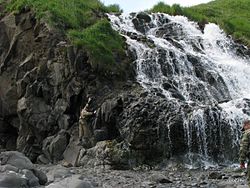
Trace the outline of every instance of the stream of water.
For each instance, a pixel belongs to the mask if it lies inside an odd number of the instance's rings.
[[[166,14],[155,13],[157,14],[127,15],[124,14],[120,16],[109,15],[113,28],[125,37],[130,50],[134,56],[137,70],[137,80],[146,91],[153,92],[161,92],[166,98],[190,104],[195,104],[192,113],[189,114],[183,113],[185,137],[190,154],[194,152],[200,154],[203,158],[208,159],[210,154],[209,145],[214,145],[214,150],[226,150],[224,145],[228,142],[228,148],[236,151],[239,146],[240,138],[241,134],[240,130],[243,119],[249,118],[250,113],[248,111],[250,92],[249,81],[250,83],[250,60],[248,56],[243,54],[239,54],[236,47],[237,45],[216,25],[211,23],[206,25],[202,32],[197,23],[189,21],[186,17],[180,16],[170,16]],[[225,151],[223,155],[227,155],[231,151]],[[223,133],[226,128],[229,132]]]

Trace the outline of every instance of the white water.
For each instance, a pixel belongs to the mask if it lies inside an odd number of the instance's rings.
[[[136,55],[137,75],[138,82],[148,91],[160,91],[168,98],[176,100],[171,93],[163,87],[165,82],[174,81],[177,89],[188,103],[196,103],[197,107],[190,116],[184,119],[185,132],[188,148],[189,146],[191,151],[192,135],[192,131],[196,130],[196,136],[199,141],[199,153],[206,158],[208,157],[206,128],[211,127],[216,120],[211,119],[208,123],[204,117],[204,107],[214,106],[218,104],[223,110],[219,117],[228,124],[228,128],[231,129],[231,137],[232,145],[238,147],[241,134],[239,130],[243,120],[250,117],[243,113],[242,109],[248,106],[243,100],[245,98],[250,98],[250,59],[238,56],[232,47],[233,43],[217,25],[213,24],[207,24],[203,34],[198,28],[198,24],[188,21],[187,17],[179,16],[171,16],[164,14],[154,14],[149,16],[151,17],[151,22],[145,24],[146,32],[142,33],[135,29],[131,15],[122,15],[118,17],[113,15],[109,15],[113,28],[122,34],[126,39],[131,51],[134,51]],[[205,75],[211,75],[220,84],[217,88],[207,82],[207,76],[203,80],[196,75],[195,68],[192,62],[188,59],[188,55],[197,58],[200,66],[204,67],[207,72]],[[144,42],[139,41],[130,37],[131,33],[137,34],[137,38],[145,38]],[[165,28],[162,35],[157,34],[160,28]],[[164,66],[168,67],[167,74],[163,72]],[[224,102],[220,99],[229,99],[229,102]],[[219,136],[223,136],[221,131],[219,126]],[[153,45],[145,41],[153,41]],[[167,32],[171,29],[173,30],[171,33]],[[220,87],[226,85],[226,87]]]

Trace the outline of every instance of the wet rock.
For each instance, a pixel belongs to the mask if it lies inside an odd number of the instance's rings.
[[[70,163],[66,161],[63,161],[62,163],[62,167],[63,166],[67,168],[74,166]]]
[[[108,138],[108,134],[107,130],[99,129],[94,131],[94,135],[95,139],[97,142],[107,140]]]
[[[44,174],[41,170],[35,169],[32,170],[32,171],[37,178],[38,178],[40,186],[41,185],[45,185],[48,181],[48,179],[45,173]]]
[[[93,188],[93,186],[90,182],[84,181],[79,179],[79,176],[73,176],[71,177],[65,178],[64,180],[50,184],[51,185],[45,186],[48,188],[61,188],[62,186],[64,187],[81,188]]]
[[[62,131],[59,132],[57,136],[53,139],[50,145],[49,149],[53,159],[56,160],[60,160],[62,159],[62,155],[65,150],[66,146],[67,147],[69,139],[69,137],[68,133],[62,130]]]
[[[205,181],[203,181],[198,184],[202,186],[203,185],[207,185],[209,183]]]
[[[245,173],[238,173],[236,174],[232,174],[232,177],[235,178],[240,178],[245,177]]]
[[[34,169],[34,165],[32,163],[28,158],[21,153],[16,151],[6,151],[8,152],[4,152],[0,153],[0,159],[1,165],[6,165],[8,164],[15,167],[19,169]]]
[[[154,174],[149,177],[149,180],[153,181],[157,183],[173,183],[169,180],[167,180],[169,179],[165,176],[161,174],[157,174],[159,173],[155,174]]]
[[[159,183],[164,184],[168,183],[172,183],[173,182],[168,179],[164,178],[160,179],[159,178]]]
[[[28,181],[28,185],[31,187],[39,186],[40,184],[39,185],[39,181],[38,177],[33,174],[32,171],[25,169],[23,170],[22,171],[22,172],[25,177]]]
[[[43,153],[42,155],[39,155],[37,159],[37,162],[40,164],[49,164],[50,162],[51,161],[47,158],[46,157]]]
[[[36,169],[35,167],[28,158],[21,153],[13,151],[10,151],[6,152],[1,152],[0,155],[1,164],[0,169],[0,187],[19,187],[28,186],[32,187],[41,185],[45,185],[47,183],[47,179],[46,175],[42,172]]]
[[[185,101],[185,98],[178,90],[174,89],[170,88],[172,89],[169,89],[169,90],[172,94],[173,97],[181,100]]]
[[[70,116],[68,115],[63,115],[59,118],[58,122],[59,128],[62,129],[63,129],[67,130],[70,126]]]
[[[82,165],[80,166],[90,167],[105,166],[105,160],[108,156],[108,150],[106,150],[107,146],[107,145],[106,141],[101,141],[103,142],[98,142],[95,147],[91,148],[87,150],[83,149],[81,150],[77,164]],[[107,160],[106,162],[108,162]]]
[[[139,12],[136,16],[137,18],[143,20],[148,23],[151,21],[151,18],[147,13],[143,12]]]
[[[78,145],[78,138],[76,135],[75,137],[71,137],[70,142],[65,150],[63,154],[64,160],[73,166],[77,166],[78,165],[78,161],[80,153],[80,151],[82,148],[82,147]]]
[[[244,185],[239,185],[235,188],[248,188],[250,186]]]
[[[69,142],[69,136],[68,134],[65,130],[61,130],[58,134],[58,135],[47,138],[44,142],[43,147],[43,152],[45,153],[47,158],[52,160],[52,162],[55,162],[63,159],[63,154]]]
[[[222,179],[222,178],[224,174],[220,172],[211,172],[208,177],[210,179]]]
[[[70,169],[64,167],[60,165],[56,165],[58,166],[54,166],[52,170],[51,170],[46,174],[48,178],[48,182],[55,182],[53,181],[64,179],[71,176],[72,174],[70,170]]]
[[[20,170],[16,167],[8,164],[4,165],[1,165],[0,168],[0,172],[4,172],[9,171],[17,172]]]
[[[150,17],[147,13],[143,12],[139,12],[141,13],[138,13],[134,19],[132,19],[132,21],[135,27],[139,32],[144,33],[149,29],[148,23],[149,24],[151,22],[151,18]]]
[[[23,178],[22,175],[16,173],[10,172],[9,173],[1,174],[0,175],[0,187],[28,187],[28,183],[27,179]]]
[[[233,182],[219,182],[217,185],[218,188],[229,188],[236,187]]]

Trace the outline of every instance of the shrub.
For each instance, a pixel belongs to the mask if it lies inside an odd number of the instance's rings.
[[[170,14],[171,14],[171,6],[168,5],[163,2],[160,2],[154,6],[150,11],[151,12],[155,12],[153,13],[160,12]]]
[[[118,6],[120,5],[115,4],[111,4],[113,5],[106,6],[106,12],[118,13],[122,13],[124,11]]]
[[[183,10],[179,4],[173,4],[171,8],[172,10],[172,14],[175,15],[183,15]]]

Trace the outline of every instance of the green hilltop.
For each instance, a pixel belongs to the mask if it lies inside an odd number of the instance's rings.
[[[186,16],[190,19],[201,23],[212,22],[218,24],[227,34],[231,35],[234,39],[239,41],[250,47],[250,0],[215,0],[208,3],[190,7],[182,7],[177,4],[170,6],[162,2],[160,2],[153,7],[149,12],[161,12],[173,15],[182,15]]]
[[[60,31],[67,36],[67,37],[75,46],[82,47],[88,52],[90,62],[95,69],[105,74],[109,74],[115,71],[119,71],[121,67],[117,62],[117,57],[125,57],[125,43],[121,36],[117,32],[113,30],[104,13],[114,12],[118,13],[123,12],[118,5],[114,5],[106,6],[98,0],[20,0],[2,1],[0,0],[0,5],[4,2],[8,2],[7,8],[7,12],[11,12],[18,13],[27,8],[32,9],[35,13],[37,18],[44,20],[52,26]]]

